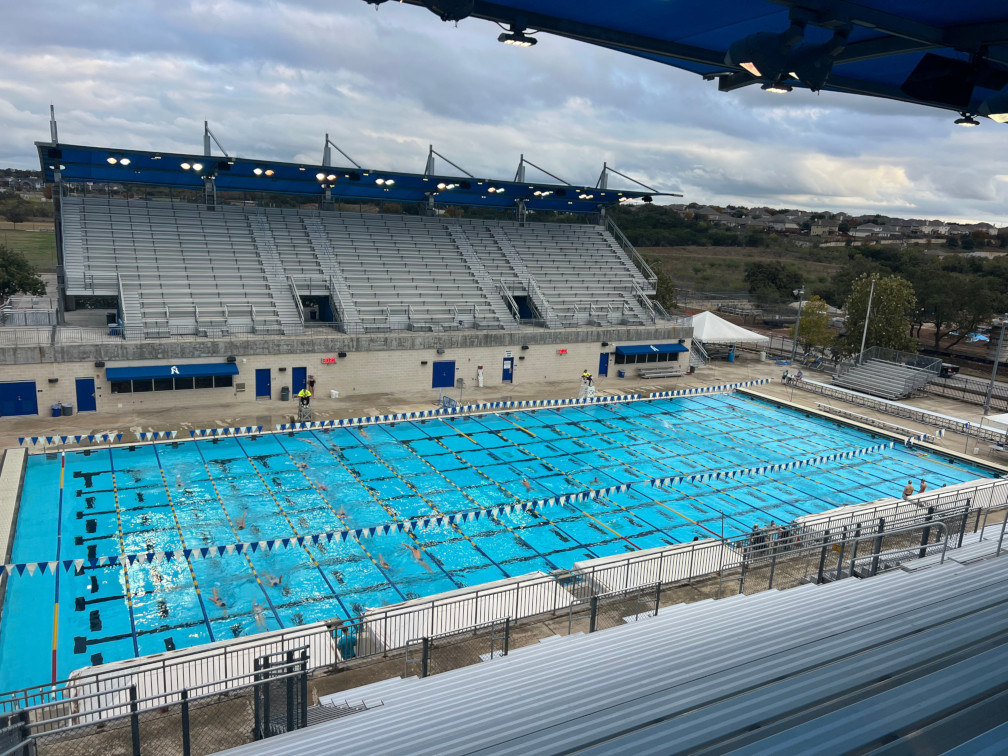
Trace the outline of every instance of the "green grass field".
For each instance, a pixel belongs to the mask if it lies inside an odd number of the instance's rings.
[[[0,229],[0,244],[5,244],[8,248],[23,253],[31,264],[39,271],[45,273],[54,273],[56,269],[56,248],[55,235],[53,231],[10,230]]]

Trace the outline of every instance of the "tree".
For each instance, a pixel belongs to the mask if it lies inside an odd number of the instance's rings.
[[[848,234],[851,229],[850,224],[845,221],[841,221],[838,225],[838,232],[844,234]]]
[[[663,265],[652,263],[651,266],[655,273],[657,278],[655,300],[670,312],[678,308],[675,282],[671,275],[665,272]]]
[[[954,346],[991,318],[994,313],[994,302],[990,290],[978,276],[944,270],[937,262],[918,268],[918,273],[914,278],[915,286],[923,313],[922,320],[929,319],[935,325],[934,348],[938,349],[942,340],[955,332],[955,338],[946,348]]]
[[[46,285],[22,253],[10,249],[4,244],[0,244],[0,301],[5,301],[11,296],[18,293],[23,293],[35,295],[43,295],[46,291]]]
[[[803,282],[801,274],[788,268],[780,261],[764,262],[746,262],[744,279],[748,286],[750,295],[755,301],[768,302],[791,301],[793,297],[793,290],[801,287]]]
[[[827,310],[827,303],[818,296],[813,295],[802,306],[800,314],[800,323],[796,323],[798,330],[797,338],[802,348],[804,354],[816,348],[821,352],[832,345],[835,336],[829,327],[829,316]],[[790,336],[795,339],[795,327],[792,325]]]
[[[29,216],[26,208],[21,203],[11,203],[4,207],[3,216],[16,228],[17,223],[26,221]]]
[[[913,312],[916,305],[916,297],[912,285],[904,278],[893,275],[881,277],[876,274],[861,276],[854,281],[845,304],[847,333],[843,340],[838,342],[838,351],[847,355],[859,354],[872,283],[874,281],[874,292],[871,296],[871,307],[865,349],[876,346],[902,351],[916,351],[916,343],[909,333]]]

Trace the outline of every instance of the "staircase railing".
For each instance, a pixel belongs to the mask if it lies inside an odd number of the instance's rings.
[[[329,279],[329,287],[330,301],[338,317],[344,332],[351,335],[359,335],[365,332],[363,324],[358,320],[354,322],[348,322],[346,315],[348,309],[339,291],[336,280],[331,276]]]
[[[303,327],[305,321],[304,310],[298,290],[292,275],[287,275],[287,280],[291,294],[296,306],[299,321]]]
[[[538,312],[545,323],[547,328],[554,328],[559,326],[559,319],[550,306],[534,278],[529,274],[527,281],[527,286],[530,301]]]
[[[652,288],[656,287],[657,283],[657,276],[653,270],[626,237],[611,218],[607,217],[605,227],[621,247],[627,254]]]
[[[703,366],[708,364],[709,360],[709,356],[702,344],[702,343],[695,339],[691,340],[691,364],[694,357],[696,360],[696,364]]]

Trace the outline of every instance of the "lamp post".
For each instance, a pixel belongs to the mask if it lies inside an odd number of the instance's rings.
[[[793,366],[796,354],[797,345],[803,301],[803,297],[805,293],[804,287],[799,289],[793,290],[793,294],[799,298],[799,304],[798,313],[795,326],[795,330],[793,335],[790,362]]]
[[[989,411],[992,394],[996,378],[999,360],[1003,343],[1006,325],[1008,325],[1008,312],[1001,319],[1001,330],[996,353],[994,357],[991,377],[983,407],[983,414],[987,415]]]
[[[870,309],[872,301],[875,281],[877,279],[873,278],[871,285],[868,303],[866,311],[865,322],[860,352],[858,356],[858,364],[861,364],[865,347],[867,333],[870,314]]]

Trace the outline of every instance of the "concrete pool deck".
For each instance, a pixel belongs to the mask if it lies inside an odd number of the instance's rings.
[[[123,414],[97,413],[75,414],[69,417],[13,417],[0,419],[0,448],[17,448],[21,437],[122,432],[124,441],[134,441],[136,432],[176,430],[185,438],[191,429],[261,425],[270,430],[277,424],[296,421],[297,405],[295,401],[264,400],[251,405],[247,400],[222,403],[212,408],[194,408],[180,407]],[[760,393],[811,410],[824,398],[779,383],[782,368],[771,361],[741,360],[734,363],[718,361],[699,369],[695,374],[676,378],[649,380],[634,378],[601,377],[595,380],[597,395],[641,394],[767,378],[775,380],[760,388]],[[324,389],[312,403],[315,421],[434,409],[437,402],[437,390],[340,395],[332,400]],[[573,372],[568,379],[464,389],[461,393],[462,403],[576,397],[580,386],[579,375]],[[981,407],[945,397],[925,396],[904,402],[934,412],[955,416],[976,423],[983,416]],[[965,450],[965,437],[946,431],[946,437],[938,445],[961,452]],[[924,432],[928,426],[901,419],[896,424]],[[887,417],[866,408],[857,408],[857,413],[883,419]],[[978,459],[986,464],[995,463],[985,453]],[[986,453],[988,443],[978,443],[980,449]],[[808,378],[815,379],[821,376],[810,372]]]

